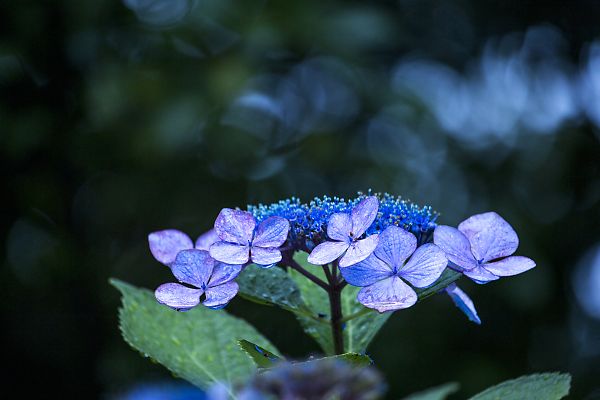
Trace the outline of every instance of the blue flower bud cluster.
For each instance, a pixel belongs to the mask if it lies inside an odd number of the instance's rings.
[[[439,214],[434,211],[430,206],[419,206],[409,201],[387,193],[369,193],[358,193],[356,198],[347,200],[343,198],[326,196],[316,197],[308,203],[302,203],[300,199],[294,197],[271,204],[248,205],[247,209],[259,222],[273,216],[283,217],[290,222],[290,236],[291,244],[296,248],[302,249],[306,248],[310,249],[326,239],[326,227],[331,216],[335,213],[349,213],[362,200],[367,196],[376,196],[379,201],[379,209],[377,217],[365,234],[369,235],[379,233],[389,226],[394,225],[413,233],[419,238],[423,236],[430,236],[436,226],[435,222]]]

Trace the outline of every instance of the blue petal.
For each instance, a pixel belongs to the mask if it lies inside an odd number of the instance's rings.
[[[361,262],[345,268],[340,268],[340,271],[346,282],[352,285],[361,287],[368,286],[378,281],[392,276],[393,272],[391,268],[373,254]]]
[[[481,324],[481,321],[478,315],[473,302],[467,294],[460,289],[457,285],[453,283],[445,289],[447,293],[450,297],[456,306],[467,316],[469,320],[477,324]]]

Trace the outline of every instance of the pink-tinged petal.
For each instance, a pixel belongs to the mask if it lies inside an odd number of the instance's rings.
[[[351,213],[352,225],[352,231],[355,238],[361,237],[374,221],[378,213],[379,203],[378,199],[374,196],[369,196],[364,199],[355,206]]]
[[[252,239],[256,223],[254,217],[248,212],[224,208],[221,211],[217,217],[214,227],[218,237],[223,241],[243,245],[248,245]]]
[[[441,248],[445,253],[449,261],[461,270],[469,270],[476,267],[477,263],[471,251],[471,246],[467,237],[460,231],[453,227],[442,225],[440,225],[435,228],[434,235],[434,244]]]
[[[501,277],[506,276],[511,276],[516,275],[529,270],[535,267],[536,263],[529,258],[521,256],[512,256],[501,260],[489,263],[484,264],[483,267],[487,270],[493,274]]]
[[[218,237],[215,230],[211,229],[198,237],[195,243],[195,248],[200,250],[204,250],[208,251],[211,245],[221,240]]]
[[[244,266],[240,265],[227,264],[218,262],[215,266],[211,277],[208,284],[208,287],[213,287],[219,285],[221,285],[234,279],[238,276]]]
[[[205,291],[206,298],[203,302],[204,305],[212,309],[219,309],[225,307],[234,296],[238,293],[239,287],[237,283],[233,281],[224,284],[209,288]]]
[[[351,244],[345,254],[341,258],[339,262],[339,267],[342,268],[348,267],[364,260],[372,254],[378,244],[379,238],[377,234],[375,234],[362,239],[357,241]]]
[[[486,212],[488,213],[478,214],[471,217],[459,224],[458,228],[468,239],[471,245],[472,252],[476,259],[484,262],[511,255],[516,251],[519,244],[518,236],[510,224],[495,212]]]
[[[194,289],[175,283],[167,283],[158,287],[155,292],[155,296],[158,302],[168,306],[179,311],[186,311],[196,306],[200,303],[200,297],[204,292],[200,289]]]
[[[251,258],[254,263],[260,266],[269,266],[282,260],[281,251],[277,248],[272,248],[254,247],[254,245],[251,249]]]
[[[417,300],[417,296],[414,290],[405,283],[397,276],[379,281],[369,286],[362,288],[359,292],[357,296],[358,301],[366,307],[375,309],[380,312],[392,311],[410,307],[415,304]]]
[[[267,247],[280,247],[287,239],[288,233],[290,226],[289,221],[285,218],[274,216],[275,217],[270,217],[261,222],[258,227],[256,233],[252,242],[252,246]]]
[[[327,229],[327,234],[330,239],[350,243],[351,240],[350,235],[352,231],[352,220],[350,214],[346,213],[334,213],[330,218],[328,222]]]
[[[477,324],[481,324],[481,321],[478,315],[475,307],[473,302],[467,294],[463,291],[454,283],[451,283],[445,290],[452,300],[457,307],[467,316],[469,320]]]
[[[233,264],[244,264],[249,260],[249,256],[250,248],[247,246],[224,242],[218,242],[211,245],[210,250],[210,255],[216,260],[224,263]]]
[[[440,248],[434,244],[429,243],[421,246],[414,252],[410,259],[400,271],[400,275],[414,286],[420,288],[426,287],[432,284],[439,278],[446,267],[448,262],[444,252]]]
[[[194,247],[193,243],[190,237],[181,231],[172,229],[171,229],[154,232],[148,235],[149,246],[152,254],[156,260],[166,265],[171,264],[175,259],[178,253],[183,250],[190,249]]]
[[[316,246],[309,255],[307,261],[312,264],[317,265],[324,265],[333,261],[340,257],[348,248],[350,246],[344,242],[337,242],[327,241]]]
[[[192,249],[190,250],[184,250],[179,253],[171,266],[172,271],[175,277],[181,282],[186,283],[201,288],[207,284],[215,266],[215,260],[211,257],[207,251]]]
[[[499,279],[499,277],[493,274],[481,266],[478,266],[470,270],[461,271],[463,274],[471,279],[477,283],[482,284],[488,283],[488,282]]]
[[[399,269],[415,250],[417,245],[417,240],[415,235],[397,226],[388,226],[379,236],[379,242],[374,252],[377,257],[385,262],[393,268],[395,267]]]
[[[373,254],[364,260],[358,263],[348,267],[340,269],[341,274],[350,285],[362,287],[371,285],[380,280],[391,277],[393,273],[392,268]]]

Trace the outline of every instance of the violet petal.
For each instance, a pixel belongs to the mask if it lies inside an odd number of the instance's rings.
[[[375,309],[380,312],[390,311],[407,308],[415,304],[417,300],[417,296],[414,290],[405,283],[396,275],[387,279],[382,280],[361,289],[357,296],[358,301],[366,307]]]
[[[233,281],[224,284],[209,288],[205,291],[206,298],[203,302],[204,305],[212,309],[219,309],[225,307],[234,296],[238,293],[239,287],[237,283]]]
[[[246,263],[249,259],[249,247],[246,245],[242,245],[225,242],[218,242],[211,245],[210,250],[210,254],[215,260],[226,263],[233,264],[242,264]]]
[[[511,255],[516,251],[519,243],[518,237],[512,226],[495,212],[486,212],[488,213],[478,214],[471,217],[459,224],[458,228],[468,239],[471,244],[471,249],[475,258],[484,262]]]
[[[486,269],[481,266],[478,266],[470,270],[466,270],[462,271],[463,274],[471,279],[477,283],[482,284],[488,283],[488,282],[499,279],[499,277],[493,274]]]
[[[327,241],[316,246],[309,255],[307,259],[309,263],[316,265],[324,265],[331,262],[335,260],[339,257],[348,249],[349,245],[344,242],[339,242]]]
[[[214,228],[218,236],[222,241],[244,245],[248,245],[252,239],[256,223],[254,217],[248,212],[224,208],[221,211],[217,217]]]
[[[181,282],[195,286],[198,288],[202,288],[202,286],[207,284],[212,273],[216,261],[211,257],[207,251],[192,249],[190,250],[182,250],[177,256],[171,267],[174,276]]]
[[[289,222],[287,219],[280,217],[274,216],[266,219],[260,223],[256,231],[252,244],[253,247],[257,246],[262,247],[280,247],[287,239],[288,233],[290,226]]]
[[[179,311],[186,311],[196,306],[200,303],[200,297],[203,292],[201,289],[195,289],[187,287],[177,283],[167,283],[158,287],[155,292],[155,296],[158,302],[166,305]]]
[[[392,268],[373,254],[372,254],[364,260],[358,263],[348,267],[340,269],[341,274],[350,285],[363,287],[371,285],[380,280],[391,277],[393,273]]]
[[[328,222],[327,229],[327,234],[330,239],[350,243],[351,240],[350,235],[352,231],[352,220],[350,214],[346,213],[334,213],[330,218]]]
[[[166,265],[172,264],[179,252],[186,249],[192,249],[194,245],[190,237],[181,231],[173,229],[168,229],[151,233],[148,236],[149,246],[152,254],[156,260]]]
[[[372,254],[376,247],[379,239],[377,234],[375,234],[362,239],[357,241],[351,244],[345,254],[341,258],[339,262],[339,267],[342,268],[348,267],[366,259],[366,258]]]
[[[440,225],[435,228],[434,235],[434,244],[441,248],[445,252],[446,256],[451,263],[460,270],[469,270],[476,267],[477,263],[471,251],[471,245],[467,237],[460,231],[453,227],[442,225]]]
[[[270,266],[275,263],[280,262],[282,258],[281,251],[277,248],[269,248],[257,247],[253,246],[251,249],[251,258],[254,263],[260,266]]]
[[[215,230],[211,229],[198,237],[195,243],[195,248],[200,250],[204,250],[208,251],[211,245],[221,240],[218,237]]]
[[[536,263],[529,258],[521,256],[511,256],[501,260],[489,263],[485,263],[483,266],[484,268],[493,274],[501,277],[504,276],[511,276],[516,275],[531,269],[535,267]]]
[[[212,275],[208,283],[208,287],[212,287],[223,284],[230,281],[234,279],[238,276],[242,269],[243,265],[236,265],[217,262],[213,270]]]
[[[431,243],[427,243],[417,248],[407,263],[399,272],[402,277],[416,287],[421,288],[426,287],[434,283],[441,275],[447,265],[448,261],[443,251],[437,246]]]
[[[477,324],[481,324],[481,321],[478,315],[473,302],[467,294],[463,291],[454,283],[451,283],[445,290],[452,300],[457,307],[467,316],[469,320]]]
[[[353,223],[352,230],[355,238],[360,238],[371,225],[374,221],[378,213],[379,203],[378,199],[374,196],[369,196],[364,199],[354,207],[351,213],[352,225]]]
[[[374,252],[377,257],[385,262],[393,268],[395,267],[399,269],[415,250],[417,245],[417,240],[415,235],[397,226],[388,226],[379,236],[379,242]]]

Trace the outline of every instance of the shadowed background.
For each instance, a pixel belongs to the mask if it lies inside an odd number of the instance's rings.
[[[522,239],[518,253],[535,259],[539,267],[525,274],[480,286],[466,281],[460,286],[473,297],[484,325],[472,324],[442,295],[393,316],[368,351],[390,383],[390,399],[448,381],[459,381],[463,390],[455,398],[463,398],[497,382],[531,372],[556,370],[573,373],[573,398],[600,399],[600,143],[600,3],[589,0],[567,2],[499,1],[280,2],[213,0],[126,0],[95,2],[61,1],[54,2],[10,1],[0,4],[0,163],[3,177],[1,223],[2,337],[6,384],[17,385],[24,398],[39,391],[89,398],[147,398],[138,389],[148,383],[179,384],[166,370],[139,356],[124,343],[117,328],[118,294],[106,281],[112,276],[152,289],[171,278],[168,269],[151,258],[145,235],[160,228],[178,228],[195,236],[209,229],[221,208],[273,202],[293,195],[307,201],[321,195],[351,196],[360,190],[386,191],[437,209],[442,223],[454,225],[473,214],[494,209],[511,223]],[[252,322],[289,357],[301,357],[318,349],[285,311],[253,305],[237,297],[227,310]]]

